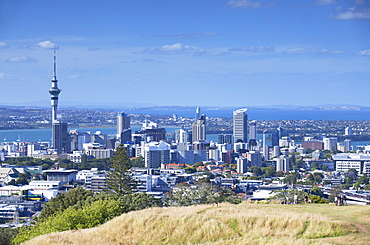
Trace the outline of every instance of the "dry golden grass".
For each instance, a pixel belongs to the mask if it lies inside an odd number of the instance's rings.
[[[187,207],[161,208],[154,208],[128,213],[114,219],[98,227],[90,229],[64,232],[45,235],[32,239],[24,244],[156,244],[279,244],[370,244],[370,233],[369,229],[370,213],[370,206],[350,206],[340,207],[332,205],[287,205],[243,203],[238,205],[225,204],[215,207],[208,205],[203,205]]]

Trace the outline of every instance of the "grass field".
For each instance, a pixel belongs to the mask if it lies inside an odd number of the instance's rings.
[[[370,244],[370,206],[337,206],[329,204],[284,205],[276,204],[259,204],[246,202],[238,205],[222,204],[218,206],[204,205],[186,207],[154,208],[128,213],[114,219],[98,227],[90,229],[60,232],[37,237],[24,244],[220,244],[310,244]]]

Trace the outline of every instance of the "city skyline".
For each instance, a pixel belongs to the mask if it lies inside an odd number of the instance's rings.
[[[367,93],[369,89],[370,65],[370,1],[358,0],[351,1],[331,0],[293,1],[208,0],[200,1],[112,1],[108,4],[100,1],[72,1],[54,2],[40,0],[31,2],[27,1],[4,1],[0,3],[1,24],[0,49],[2,65],[0,69],[0,83],[3,92],[0,104],[6,104],[47,100],[47,93],[53,68],[53,51],[55,43],[58,48],[58,83],[63,90],[60,106],[71,102],[108,103],[136,103],[144,105],[231,106],[262,106],[283,104],[290,105],[348,104],[370,106]]]

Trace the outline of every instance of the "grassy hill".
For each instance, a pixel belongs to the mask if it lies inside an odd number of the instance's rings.
[[[124,214],[98,227],[90,229],[69,231],[54,233],[37,237],[24,244],[156,244],[279,244],[370,244],[370,206],[337,206],[324,204],[288,205],[243,203],[238,205],[222,204],[218,206],[204,205],[185,207],[153,208]]]

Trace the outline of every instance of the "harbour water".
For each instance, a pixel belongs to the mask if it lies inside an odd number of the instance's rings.
[[[52,134],[51,129],[30,129],[26,130],[0,130],[0,142],[11,142],[15,141],[36,142],[51,142],[51,136]],[[102,128],[75,128],[81,132],[89,132],[94,133],[99,130],[102,134],[106,134],[111,137],[115,136],[116,132],[116,127],[104,127]],[[352,147],[370,145],[370,141],[352,141],[351,143]],[[218,138],[218,134],[206,134],[207,141],[212,141],[217,142]],[[176,127],[167,127],[166,130],[167,133],[173,133],[180,128]],[[141,128],[137,126],[132,128],[133,131],[140,129]],[[262,138],[262,134],[258,134],[256,138],[260,139]],[[266,143],[269,144],[269,142]],[[338,142],[343,143],[344,142]]]

